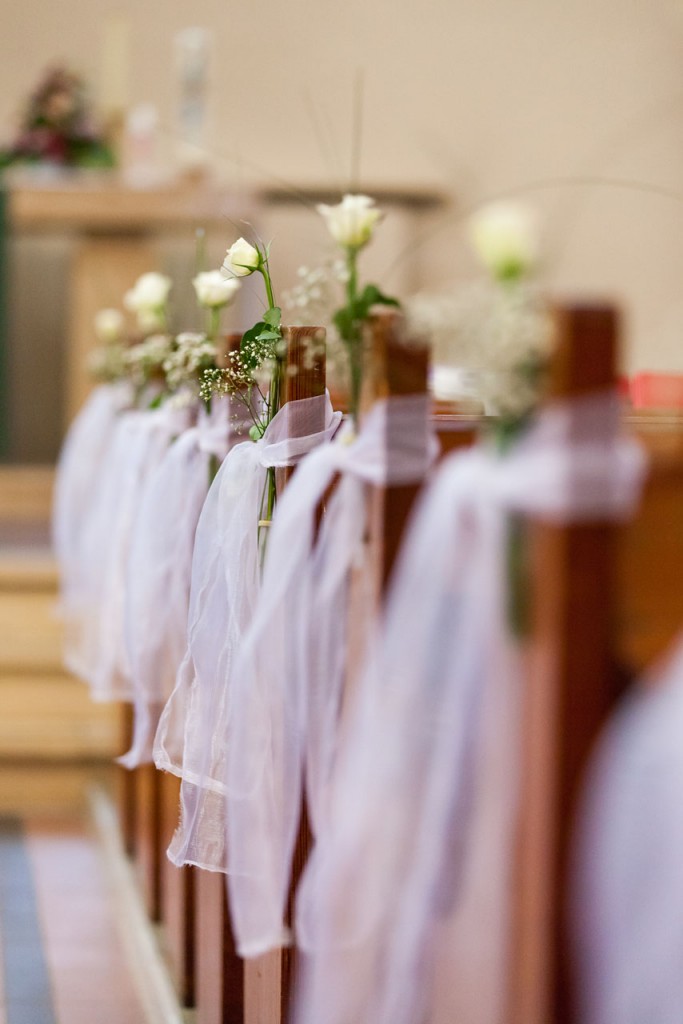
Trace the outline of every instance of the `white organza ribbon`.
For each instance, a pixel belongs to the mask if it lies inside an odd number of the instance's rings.
[[[291,873],[291,859],[302,805],[302,776],[305,772],[309,816],[314,836],[322,826],[333,757],[346,660],[347,639],[346,618],[348,573],[363,550],[363,539],[367,526],[367,484],[384,485],[421,482],[439,447],[428,426],[429,398],[420,395],[386,399],[375,406],[352,444],[347,435],[307,456],[283,495],[270,536],[259,603],[241,649],[234,676],[228,740],[227,785],[228,862],[231,916],[238,950],[242,956],[255,956],[288,940],[284,919]],[[321,503],[335,476],[341,476],[329,501],[318,538],[316,532]]]
[[[131,387],[125,383],[102,385],[94,389],[68,431],[56,466],[52,524],[53,547],[59,570],[60,584],[59,612],[65,624],[64,656],[66,667],[77,675],[84,674],[82,623],[87,607],[87,584],[88,566],[83,553],[84,532],[96,500],[100,471],[114,432],[114,425],[121,412],[129,406],[132,399]]]
[[[504,458],[483,445],[448,457],[422,499],[397,565],[382,627],[360,683],[346,738],[338,753],[328,819],[302,881],[297,902],[296,939],[306,953],[296,1024],[346,1024],[368,1020],[378,1024],[417,1024],[425,1019],[466,1021],[470,1024],[500,1020],[511,836],[515,804],[520,680],[504,617],[506,516],[512,511],[561,523],[628,516],[637,500],[644,462],[637,444],[617,437],[619,409],[616,399],[601,395],[550,408]]]
[[[198,524],[193,557],[187,651],[178,672],[175,688],[163,711],[154,744],[154,760],[158,767],[181,776],[181,821],[168,853],[173,863],[189,863],[212,870],[225,870],[225,821],[224,804],[226,741],[235,661],[243,636],[255,610],[259,587],[258,524],[263,504],[268,468],[293,466],[301,457],[332,437],[342,417],[333,411],[327,395],[287,403],[274,418],[260,441],[238,444],[225,459],[211,487]]]
[[[189,406],[178,407],[170,402],[157,409],[125,412],[118,419],[112,444],[100,472],[98,499],[91,516],[84,542],[84,557],[88,560],[90,585],[87,630],[86,669],[93,699],[98,701],[131,700],[133,696],[125,640],[124,614],[128,557],[134,521],[141,504],[144,489],[172,441],[188,427],[193,411]]]
[[[136,517],[131,544],[126,587],[126,638],[134,697],[134,732],[131,749],[120,761],[125,767],[132,768],[152,760],[152,742],[161,712],[173,689],[178,669],[187,648],[187,624],[192,557],[197,524],[210,484],[211,455],[221,463],[231,447],[245,439],[252,421],[249,410],[234,398],[214,399],[210,414],[201,404],[196,426],[184,432],[167,451],[144,492],[141,507]]]
[[[585,803],[579,821],[573,899],[581,1024],[676,1024],[683,1019],[683,795],[683,635],[666,661],[651,672],[643,687],[629,696],[606,730],[587,775]]]

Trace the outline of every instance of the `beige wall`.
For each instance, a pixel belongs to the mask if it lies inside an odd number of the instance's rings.
[[[499,192],[553,179],[606,177],[644,183],[650,190],[556,184],[528,192],[547,216],[548,286],[564,292],[605,294],[623,301],[629,321],[628,368],[683,368],[683,42],[683,15],[679,0],[290,0],[193,0],[123,0],[120,4],[103,0],[1,0],[3,17],[0,75],[0,124],[7,124],[19,99],[51,57],[64,56],[97,81],[103,19],[115,11],[126,11],[131,25],[131,99],[157,102],[167,126],[173,121],[172,34],[191,24],[207,25],[215,34],[213,137],[221,174],[234,179],[347,182],[350,162],[353,81],[359,68],[365,75],[365,111],[361,168],[364,182],[435,185],[453,194],[461,208]],[[432,236],[425,250],[434,284],[445,285],[472,271],[457,221],[451,219]],[[676,193],[676,199],[656,194],[655,189]]]

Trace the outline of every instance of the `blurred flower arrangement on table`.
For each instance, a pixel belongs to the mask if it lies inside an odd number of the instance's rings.
[[[44,165],[67,168],[112,168],[115,164],[114,154],[93,113],[84,79],[74,72],[64,67],[49,68],[26,101],[16,137],[10,145],[0,150],[0,170],[15,165]]]

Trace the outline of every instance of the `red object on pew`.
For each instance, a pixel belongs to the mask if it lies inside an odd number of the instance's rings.
[[[637,409],[683,410],[683,374],[669,374],[645,372],[635,375],[630,381],[630,394],[633,407]]]

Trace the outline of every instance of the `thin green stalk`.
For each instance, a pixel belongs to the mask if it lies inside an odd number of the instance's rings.
[[[362,338],[360,326],[356,321],[354,316],[350,336],[346,339],[349,362],[350,382],[349,406],[354,429],[358,429],[359,412],[362,381]],[[350,247],[347,251],[347,269],[348,273],[347,288],[347,301],[350,310],[355,310],[358,296],[358,273],[357,262],[358,250]]]
[[[208,336],[209,340],[215,340],[219,334],[221,311],[220,307],[213,306],[208,309]]]
[[[259,270],[264,280],[266,291],[269,307],[272,309],[276,305],[268,267],[268,262],[266,259]]]

